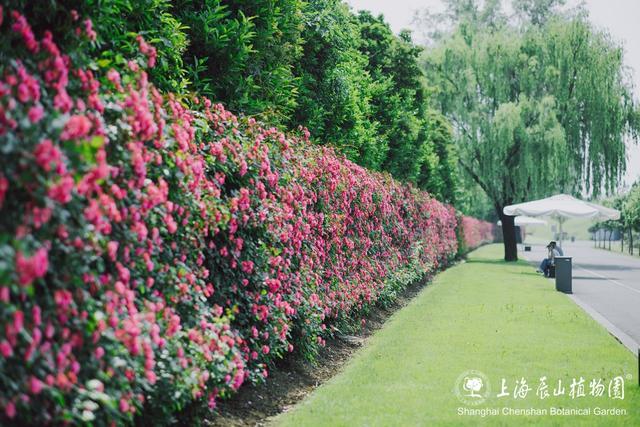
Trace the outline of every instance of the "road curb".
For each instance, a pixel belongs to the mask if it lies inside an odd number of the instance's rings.
[[[633,338],[607,320],[606,318],[574,294],[567,294],[568,297],[608,331],[615,339],[623,345],[635,355],[637,355],[640,348],[640,343],[636,342]],[[523,258],[534,266],[538,266],[536,262],[525,255],[521,254]]]
[[[597,322],[603,326],[614,338],[627,348],[635,355],[636,355],[640,347],[640,343],[637,343],[634,339],[610,322],[598,312],[586,303],[582,301],[574,294],[568,294],[567,296],[571,299]]]

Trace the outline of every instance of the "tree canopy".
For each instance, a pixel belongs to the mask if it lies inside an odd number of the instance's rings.
[[[625,137],[637,135],[638,121],[630,85],[623,64],[622,49],[604,32],[594,29],[583,14],[564,15],[552,11],[557,2],[540,2],[539,12],[526,10],[531,19],[509,20],[489,1],[482,10],[476,1],[449,1],[453,20],[450,33],[437,35],[433,48],[428,51],[424,63],[430,83],[436,87],[435,95],[440,107],[453,123],[461,166],[489,197],[503,222],[506,260],[517,259],[513,218],[505,218],[501,211],[504,206],[558,192],[598,194],[612,191],[618,184],[625,169]]]

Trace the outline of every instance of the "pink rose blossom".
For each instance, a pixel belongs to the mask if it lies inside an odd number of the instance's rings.
[[[50,171],[62,162],[62,155],[60,149],[56,146],[53,143],[50,139],[43,139],[36,147],[34,151],[35,158],[37,163],[43,169],[48,172]]]
[[[129,412],[130,408],[129,402],[126,399],[122,398],[121,398],[119,402],[119,407],[120,411],[124,413]]]
[[[42,390],[43,389],[43,385],[42,381],[41,381],[35,377],[31,376],[31,377],[29,381],[29,389],[31,393],[35,395],[39,394]]]
[[[85,33],[89,39],[89,40],[93,41],[97,40],[96,39],[97,34],[96,33],[93,29],[92,21],[89,19],[85,19],[84,24],[85,29]]]
[[[13,349],[11,345],[8,341],[4,340],[0,342],[0,355],[1,353],[4,358],[7,358],[13,355]]]
[[[144,40],[142,36],[138,35],[137,40],[139,46],[140,52],[147,56],[148,62],[148,68],[154,68],[157,57],[157,52],[155,48],[150,45]]]
[[[13,31],[18,33],[21,35],[27,49],[33,53],[37,53],[39,49],[39,46],[29,24],[27,23],[26,18],[16,11],[13,11],[12,14],[14,21],[12,28]]]
[[[58,182],[50,187],[48,194],[50,198],[62,204],[65,204],[71,201],[72,197],[72,191],[74,187],[74,182],[72,176],[66,176],[61,178]]]
[[[16,256],[16,269],[18,276],[19,283],[24,286],[30,284],[35,280],[44,276],[48,269],[48,251],[44,246],[36,251],[34,255],[30,257],[25,257],[22,252],[18,252]]]
[[[107,245],[108,255],[110,260],[112,261],[116,261],[117,253],[119,245],[120,244],[116,241],[109,241]]]
[[[121,78],[120,74],[116,70],[112,68],[107,73],[107,79],[115,86],[118,91],[122,91],[123,89],[121,83]]]
[[[14,331],[18,332],[22,331],[24,324],[24,313],[20,310],[16,310],[13,315],[13,327]]]
[[[175,221],[172,216],[173,215],[167,214],[164,218],[165,224],[170,234],[174,234],[177,230],[177,225]]]
[[[65,125],[64,129],[60,136],[61,141],[76,139],[79,139],[89,134],[92,125],[90,120],[86,116],[82,115],[75,115],[71,116]]]
[[[32,319],[33,323],[36,327],[40,326],[42,322],[41,311],[40,307],[36,305],[32,309]]]
[[[100,359],[104,356],[105,352],[104,348],[102,347],[97,347],[94,352],[94,356],[99,360]]]
[[[242,267],[242,271],[243,271],[248,274],[251,274],[253,271],[254,267],[254,263],[251,261],[242,261],[241,265]]]
[[[3,206],[4,200],[9,187],[9,183],[6,177],[1,174],[0,175],[0,208]]]
[[[42,106],[38,105],[31,107],[28,112],[28,117],[31,123],[35,124],[41,120],[44,114],[44,110],[43,110]]]
[[[15,405],[12,401],[8,401],[5,407],[5,414],[9,419],[13,419],[16,415],[16,409]]]

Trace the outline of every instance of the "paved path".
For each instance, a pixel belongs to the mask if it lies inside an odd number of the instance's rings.
[[[601,323],[635,354],[640,346],[640,258],[595,248],[592,242],[564,242],[564,255],[573,257],[573,300]],[[532,245],[532,252],[520,253],[527,259],[538,262],[546,256],[546,248],[542,245]]]

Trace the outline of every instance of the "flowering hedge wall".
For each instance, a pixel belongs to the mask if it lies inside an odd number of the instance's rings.
[[[324,148],[310,146],[306,130],[293,137],[233,114],[203,98],[159,93],[147,80],[146,68],[154,66],[156,49],[138,37],[141,56],[106,69],[82,56],[81,48],[69,54],[60,51],[48,31],[38,39],[22,15],[0,10],[2,38],[0,77],[0,404],[2,421],[43,425],[64,423],[127,424],[137,419],[165,425],[189,405],[201,402],[211,405],[245,383],[265,379],[270,363],[295,349],[309,356],[323,343],[327,323],[356,318],[373,304],[390,299],[407,284],[446,264],[457,252],[455,211],[427,195],[383,175],[367,171]],[[80,46],[95,38],[91,23],[73,14]]]
[[[463,253],[484,244],[493,242],[495,239],[496,226],[492,223],[467,216],[461,216],[460,220],[459,229],[461,233],[460,251]]]
[[[425,194],[382,175],[367,171],[324,148],[309,146],[305,129],[296,137],[263,127],[251,119],[240,119],[206,99],[159,93],[147,80],[146,69],[155,65],[155,49],[139,37],[140,57],[104,68],[83,56],[81,47],[96,38],[90,21],[71,15],[77,24],[78,50],[61,53],[48,31],[37,38],[22,15],[0,10],[2,41],[0,80],[0,401],[3,419],[33,424],[132,422],[143,413],[160,423],[170,423],[174,414],[195,402],[214,403],[246,383],[266,378],[268,364],[295,349],[310,356],[323,342],[327,323],[356,317],[372,304],[389,299],[404,286],[445,264],[457,252],[455,211]]]

